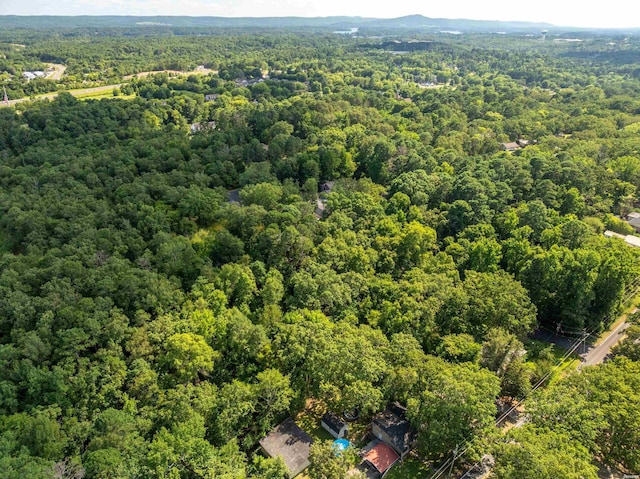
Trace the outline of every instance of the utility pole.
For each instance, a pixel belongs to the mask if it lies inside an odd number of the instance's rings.
[[[451,477],[453,467],[455,462],[457,458],[458,448],[458,444],[456,444],[456,448],[455,446],[453,453],[453,456],[450,467],[448,476]]]
[[[588,336],[585,329],[583,329],[582,332],[582,354],[584,355],[586,351],[586,339]]]

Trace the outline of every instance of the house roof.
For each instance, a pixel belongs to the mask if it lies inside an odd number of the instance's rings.
[[[391,444],[396,450],[401,452],[407,450],[410,446],[413,440],[413,434],[408,421],[404,419],[403,414],[400,416],[389,410],[387,410],[374,416],[373,423],[376,425],[387,435],[391,442]]]
[[[604,231],[604,236],[608,238],[619,238],[624,240],[627,244],[631,246],[640,248],[640,237],[633,235],[625,235],[619,234],[609,230]]]
[[[636,227],[640,227],[640,218],[632,217],[634,218],[631,218],[626,222],[630,225]]]
[[[195,123],[191,124],[190,129],[191,132],[194,133],[206,130],[216,129],[216,122],[214,121],[208,121],[210,122],[200,123]]]
[[[304,470],[309,464],[309,454],[310,446],[313,442],[312,438],[294,422],[292,418],[289,418],[275,428],[265,437],[259,441],[260,444],[266,453],[272,457],[281,457],[289,471],[290,477],[294,477]]]
[[[520,149],[521,145],[516,142],[510,142],[508,143],[502,143],[502,147],[508,151],[513,151],[519,149]]]
[[[239,203],[240,201],[240,189],[238,188],[236,189],[229,190],[227,191],[229,198],[229,202],[234,202]]]
[[[364,459],[369,462],[382,474],[394,464],[399,459],[399,455],[389,446],[382,442],[378,442],[364,455]]]
[[[639,237],[632,235],[628,235],[624,237],[626,244],[636,247],[640,247],[640,237]]]
[[[604,236],[608,238],[614,237],[617,238],[624,239],[625,237],[626,236],[609,230],[607,230],[604,232]]]
[[[387,407],[387,410],[391,412],[401,419],[406,419],[406,413],[407,409],[398,402],[392,402],[394,403],[390,403]]]
[[[336,432],[336,434],[340,432],[345,425],[346,427],[346,422],[341,419],[336,415],[330,412],[326,412],[322,417],[322,422],[334,431]]]
[[[319,186],[320,191],[325,192],[329,192],[334,188],[335,182],[336,181],[326,181],[328,182],[320,183]]]

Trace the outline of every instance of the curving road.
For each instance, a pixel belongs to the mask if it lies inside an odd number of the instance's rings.
[[[51,63],[48,65],[54,70],[45,78],[52,80],[57,80],[55,81],[61,80],[67,68],[67,66],[59,64],[55,64]]]
[[[578,368],[581,369],[587,366],[592,366],[603,362],[615,345],[623,339],[625,330],[631,325],[628,322],[624,321],[612,331],[598,344],[594,346],[588,346],[588,350],[583,354],[581,356],[582,362]],[[639,309],[635,308],[629,315],[634,313]]]

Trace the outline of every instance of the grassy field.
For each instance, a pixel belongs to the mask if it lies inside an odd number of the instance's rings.
[[[575,372],[580,364],[581,364],[581,360],[572,356],[563,362],[554,372],[549,380],[548,385],[552,385],[566,377],[566,376]]]
[[[405,458],[402,462],[395,465],[387,472],[385,479],[426,479],[430,476],[432,472],[431,468],[417,458],[409,456]]]
[[[313,400],[308,400],[305,409],[295,417],[295,422],[316,441],[333,440],[333,436],[321,426],[321,418],[325,411],[325,409],[321,402]]]
[[[561,379],[571,372],[575,371],[580,362],[578,355],[579,351],[575,352],[567,358],[563,359],[567,351],[562,346],[554,345],[550,350],[552,354],[547,359],[543,351],[548,350],[550,344],[544,341],[529,338],[525,342],[525,347],[528,351],[526,364],[530,367],[535,370],[540,366],[539,362],[546,362],[548,367],[553,367],[553,372],[547,383],[551,384]]]
[[[140,72],[134,75],[127,75],[123,77],[124,80],[128,80],[135,77],[140,78],[146,77],[151,75],[155,75],[165,73],[176,76],[200,75],[204,75],[212,73],[217,74],[219,70],[214,70],[206,68],[189,71],[175,70],[161,70]]]
[[[99,99],[108,98],[124,100],[129,100],[135,98],[136,96],[135,94],[129,95],[122,95],[114,96],[112,91],[106,91],[102,92],[86,93],[74,95],[77,99],[81,100],[94,99]]]
[[[307,400],[304,410],[295,417],[295,422],[315,440],[334,440],[333,436],[326,431],[321,425],[321,418],[326,411],[326,407],[321,401],[313,400]],[[355,447],[363,447],[366,443],[366,435],[370,421],[361,420],[363,419],[349,423],[349,431],[347,437]]]

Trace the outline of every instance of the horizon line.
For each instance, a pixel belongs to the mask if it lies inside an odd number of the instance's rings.
[[[412,14],[397,16],[378,16],[372,17],[356,15],[315,15],[311,16],[297,15],[256,16],[248,15],[235,16],[231,15],[189,15],[161,14],[146,15],[136,14],[92,14],[88,13],[80,14],[0,14],[0,19],[10,17],[28,18],[37,17],[60,18],[79,18],[83,17],[98,18],[159,18],[186,18],[251,19],[255,20],[264,19],[333,19],[355,19],[367,21],[386,20],[398,20],[406,18],[419,17],[429,20],[464,21],[483,23],[504,23],[528,25],[541,25],[558,28],[565,28],[589,30],[600,30],[617,31],[640,30],[640,25],[623,27],[615,26],[587,26],[554,24],[548,21],[511,20],[493,19],[483,19],[460,17],[430,17],[420,14]]]

